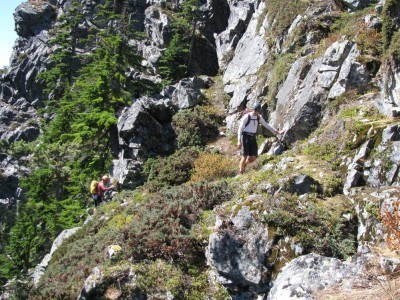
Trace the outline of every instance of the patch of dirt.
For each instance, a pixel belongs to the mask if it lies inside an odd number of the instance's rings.
[[[215,150],[226,156],[233,157],[240,157],[240,149],[238,149],[236,145],[233,144],[231,139],[225,136],[220,136],[217,140],[209,144],[208,143],[208,148]]]

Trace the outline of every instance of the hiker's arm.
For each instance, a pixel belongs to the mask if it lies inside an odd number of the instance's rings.
[[[244,128],[243,129],[244,125],[244,121],[245,117],[243,116],[240,120],[238,128],[237,141],[237,146],[240,147],[241,147],[241,142],[242,132]]]
[[[283,131],[279,131],[275,129],[275,128],[271,126],[265,121],[263,117],[260,117],[260,123],[266,128],[271,131],[274,135],[278,135],[283,133]]]

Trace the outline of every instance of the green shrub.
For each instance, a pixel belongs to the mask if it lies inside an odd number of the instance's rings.
[[[288,235],[294,237],[304,248],[307,253],[314,252],[327,256],[331,256],[341,258],[346,258],[355,253],[356,248],[357,223],[353,209],[349,200],[344,197],[331,198],[327,200],[321,200],[316,198],[310,197],[299,198],[292,195],[281,194],[279,198],[275,198],[268,201],[267,212],[264,217],[267,224],[277,229],[276,235]],[[349,220],[344,217],[345,213],[354,216]]]
[[[129,249],[132,249],[132,257],[149,259],[156,258],[173,259],[179,261],[197,260],[203,256],[203,249],[191,235],[190,232],[191,227],[196,223],[203,210],[212,208],[216,205],[228,200],[231,196],[231,192],[226,182],[224,182],[210,184],[200,183],[162,191],[153,195],[148,203],[139,207],[131,212],[136,216],[125,230],[125,234],[128,240]]]
[[[144,196],[140,203],[133,201],[134,195],[127,199],[128,205],[124,207],[110,203],[100,206],[93,220],[62,244],[58,250],[54,253],[50,264],[42,278],[40,285],[41,299],[70,299],[76,297],[82,287],[82,283],[91,273],[92,269],[96,266],[106,267],[123,261],[132,260],[136,261],[161,259],[165,261],[174,261],[177,268],[181,266],[185,269],[189,266],[201,268],[205,267],[204,249],[192,234],[192,227],[200,220],[204,210],[211,210],[215,206],[230,199],[233,194],[225,181],[211,184],[203,183],[189,185],[161,191],[156,194]],[[122,248],[121,257],[116,261],[109,261],[104,251],[110,244],[119,244]],[[166,282],[172,291],[178,289],[182,290],[181,285],[185,284],[186,279],[174,275],[177,271],[171,270],[171,281]],[[143,288],[150,286],[154,277],[145,279],[147,274],[143,274]],[[180,295],[179,299],[197,299],[195,298],[185,298]],[[162,278],[162,274],[155,274]]]
[[[266,15],[269,19],[269,24],[272,24],[269,29],[268,34],[271,39],[275,39],[281,35],[284,31],[288,29],[294,20],[298,15],[303,13],[307,8],[309,4],[307,0],[305,1],[278,0],[277,0],[270,0],[265,2],[265,10],[261,14],[257,25],[258,29],[262,23]]]
[[[151,191],[156,191],[164,188],[181,184],[187,182],[190,178],[194,164],[195,159],[198,157],[200,150],[196,148],[185,147],[177,150],[175,153],[167,157],[163,157],[152,159],[148,159],[145,164],[143,170],[143,174],[146,179],[145,187]]]
[[[387,0],[389,1],[385,1],[384,7],[382,13],[382,30],[384,49],[388,49],[391,43],[392,38],[395,32],[395,25],[394,18],[396,18],[398,13],[397,10],[398,2],[395,0]]]
[[[308,144],[302,151],[304,155],[305,154],[325,161],[333,162],[337,159],[338,151],[339,153],[338,145],[334,142],[328,142],[330,141],[323,143],[312,143]]]
[[[212,115],[207,114],[205,109],[199,106],[198,106],[193,109],[188,109],[179,111],[175,116],[174,114],[172,125],[175,131],[177,136],[177,140],[178,148],[196,146],[204,147],[206,143],[216,138],[219,133],[218,129],[218,125]]]

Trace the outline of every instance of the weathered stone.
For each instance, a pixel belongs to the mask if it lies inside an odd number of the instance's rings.
[[[369,173],[369,177],[367,179],[367,185],[375,188],[384,186],[389,185],[400,185],[399,175],[400,169],[400,141],[386,141],[386,143],[383,143],[376,148],[378,154],[374,159],[372,166],[368,169]]]
[[[324,55],[312,61],[307,57],[302,57],[295,61],[277,95],[276,110],[271,114],[270,123],[276,128],[288,130],[286,137],[288,143],[306,137],[319,123],[322,117],[322,112],[328,103],[328,96],[335,97],[344,92],[346,88],[357,86],[364,83],[368,80],[368,76],[363,73],[364,69],[354,60],[359,54],[353,43],[346,40],[342,40],[332,44],[326,51]],[[356,78],[360,75],[360,79]]]
[[[144,23],[146,32],[149,40],[154,46],[161,47],[165,47],[169,42],[172,37],[172,32],[170,24],[171,23],[170,19],[168,15],[164,14],[160,8],[155,6],[149,6],[145,11],[145,18]]]
[[[205,80],[199,77],[194,77],[192,78],[186,78],[181,80],[178,84],[175,90],[172,95],[172,100],[175,105],[182,109],[192,108],[202,103],[204,97],[201,92],[201,89],[205,89],[205,88],[209,87],[209,83],[207,79]]]
[[[80,300],[86,300],[91,299],[90,293],[96,289],[102,281],[104,276],[103,272],[101,271],[99,267],[95,267],[92,271],[92,274],[87,277],[84,283],[83,288],[79,295],[77,299]]]
[[[359,10],[364,8],[372,4],[377,3],[380,1],[378,0],[340,0],[344,5],[347,8],[353,11]]]
[[[368,141],[363,144],[363,145],[358,151],[353,160],[353,163],[359,164],[363,164],[369,156],[372,149],[373,149],[374,145],[374,140],[372,139],[368,139]]]
[[[382,216],[387,212],[386,208],[391,207],[393,203],[399,202],[399,187],[384,187],[377,190],[360,190],[356,195],[351,197],[355,204],[358,222],[359,221],[357,238],[358,244],[358,253],[367,246],[376,247],[380,245],[385,245],[387,232],[382,224]]]
[[[348,194],[349,193],[348,190],[353,187],[356,187],[364,184],[363,174],[359,171],[354,169],[352,169],[347,175],[345,183],[343,188],[344,194]]]
[[[66,229],[61,232],[54,241],[52,245],[52,247],[50,253],[45,255],[40,264],[35,267],[35,270],[32,276],[34,284],[37,287],[39,283],[40,279],[43,275],[46,269],[47,268],[53,254],[60,246],[65,240],[77,232],[81,227],[77,227],[70,229]]]
[[[207,261],[210,266],[217,271],[222,278],[218,278],[222,283],[232,286],[247,286],[253,291],[260,292],[267,289],[266,269],[264,264],[268,251],[271,247],[273,241],[268,239],[268,230],[256,222],[252,216],[248,207],[243,207],[231,221],[233,228],[237,228],[239,231],[232,230],[228,228],[219,230],[219,232],[212,233],[209,238],[209,244],[206,250]],[[221,228],[225,228],[223,224]]]
[[[371,28],[380,30],[382,27],[382,19],[374,15],[367,15],[364,20],[367,25],[368,28]]]
[[[329,91],[328,98],[332,99],[342,95],[346,90],[360,86],[367,83],[370,79],[368,74],[364,66],[357,61],[357,58],[360,54],[355,44],[351,49],[346,58],[341,65],[340,71],[337,78],[336,77],[335,82]]]
[[[56,14],[55,10],[53,6],[46,2],[42,2],[35,5],[28,1],[18,6],[14,14],[15,24],[15,28],[18,35],[22,37],[29,37],[34,36],[41,32],[41,31],[50,29],[51,24],[54,20],[55,22]]]
[[[313,192],[321,192],[322,188],[320,184],[316,180],[309,176],[304,174],[298,174],[300,175],[295,175],[290,181],[290,186],[288,187],[288,191],[293,194],[301,195]]]
[[[388,142],[389,141],[396,141],[400,140],[400,127],[397,125],[393,125],[385,128],[382,133],[382,142],[380,143],[384,144]]]
[[[359,270],[353,267],[355,266],[335,258],[325,257],[315,254],[309,254],[297,258],[293,260],[282,269],[282,271],[273,282],[272,287],[267,298],[269,300],[294,299],[309,300],[313,299],[313,293],[329,286],[337,284],[350,277],[359,275]]]
[[[246,31],[237,44],[232,60],[231,59],[227,66],[223,78],[225,85],[225,91],[230,95],[232,95],[229,105],[230,112],[234,112],[238,110],[239,107],[244,107],[248,101],[257,98],[257,95],[261,93],[261,90],[253,88],[256,82],[257,82],[258,72],[266,61],[269,50],[265,39],[262,34],[265,30],[265,26],[261,26],[259,30],[257,26],[259,17],[263,10],[265,5],[263,1],[257,7],[246,29]]]
[[[215,35],[216,47],[219,64],[222,70],[225,70],[228,63],[233,57],[233,53],[236,46],[245,31],[253,13],[254,13],[254,1],[231,1],[229,7],[230,9],[230,13],[226,30],[217,35]]]

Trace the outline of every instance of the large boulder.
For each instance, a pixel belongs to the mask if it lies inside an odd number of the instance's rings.
[[[209,238],[209,244],[206,250],[207,262],[218,275],[218,280],[223,284],[233,290],[245,287],[255,295],[266,291],[268,286],[268,274],[265,262],[268,256],[268,251],[273,247],[273,240],[270,240],[268,230],[253,217],[252,213],[248,207],[244,206],[237,214],[219,225],[219,230],[211,234]]]
[[[191,78],[185,78],[180,81],[177,85],[172,95],[172,100],[175,105],[179,107],[179,109],[183,109],[192,108],[198,105],[202,104],[204,98],[201,92],[202,88],[203,89],[209,88],[211,84],[211,80],[207,77],[203,78],[199,77],[195,77]]]
[[[14,14],[15,23],[15,27],[17,34],[21,37],[27,38],[33,36],[37,35],[44,30],[49,30],[53,21],[55,20],[56,16],[56,11],[53,5],[52,5],[46,1],[42,1],[35,3],[28,1],[21,4],[16,10]]]
[[[296,258],[293,260],[282,269],[282,271],[273,282],[272,287],[268,295],[267,300],[295,299],[308,300],[314,299],[313,294],[316,291],[339,283],[351,277],[357,277],[360,273],[360,269],[356,268],[354,264],[343,262],[335,258],[325,257],[315,254],[310,254]]]

